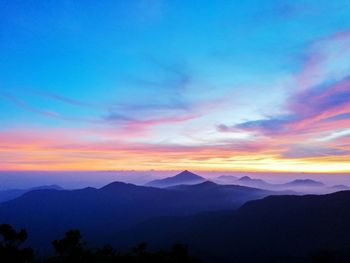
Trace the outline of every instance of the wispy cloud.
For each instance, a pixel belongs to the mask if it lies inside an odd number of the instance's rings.
[[[314,157],[335,156],[348,156],[350,155],[350,151],[348,150],[344,150],[335,148],[316,146],[317,145],[311,146],[303,145],[297,146],[299,145],[293,145],[293,146],[289,148],[286,152],[283,153],[283,157],[288,158],[307,158]]]
[[[267,117],[263,119],[252,120],[232,125],[221,124],[216,128],[221,132],[249,132],[256,135],[258,139],[266,141],[268,147],[276,147],[282,140],[289,149],[281,152],[283,157],[288,158],[297,157],[302,158],[316,156],[326,156],[331,155],[336,156],[349,154],[349,151],[328,145],[309,146],[308,144],[324,134],[329,134],[349,128],[350,110],[350,76],[344,76],[343,68],[334,68],[332,63],[341,55],[350,58],[350,50],[344,42],[348,43],[350,39],[350,33],[346,31],[319,40],[312,44],[314,47],[318,46],[318,50],[313,50],[313,54],[306,57],[304,68],[300,73],[296,75],[296,84],[295,91],[287,100],[285,106],[285,110],[288,114]],[[305,146],[295,146],[296,143],[305,143]],[[329,50],[335,52],[334,56],[329,54]]]
[[[150,63],[156,67],[163,74],[155,80],[151,80],[138,78],[128,78],[127,81],[138,89],[145,90],[152,88],[159,90],[155,93],[150,91],[150,94],[161,94],[160,99],[145,98],[141,95],[127,100],[113,102],[113,98],[108,102],[104,103],[90,102],[73,98],[67,96],[52,92],[30,88],[26,89],[6,90],[0,90],[0,94],[5,99],[13,103],[17,106],[27,111],[47,117],[75,123],[80,122],[94,125],[115,127],[113,128],[121,133],[129,133],[131,137],[137,136],[144,136],[157,126],[171,125],[175,125],[197,119],[221,106],[226,98],[191,101],[184,98],[188,87],[191,83],[192,77],[185,65],[173,63],[164,63],[155,59],[149,59]],[[48,105],[47,108],[31,103],[27,96],[33,96],[38,97],[45,102],[43,105]],[[60,111],[66,105],[73,106],[73,111],[62,113]],[[78,112],[74,111],[74,107],[81,109]],[[87,114],[83,113],[86,108],[90,112]],[[56,103],[47,103],[52,100]]]
[[[48,109],[44,109],[40,107],[34,106],[18,96],[12,93],[0,90],[0,97],[9,101],[19,107],[27,111],[38,114],[50,118],[73,122],[79,122],[96,123],[101,123],[101,120],[92,118],[84,117],[79,117],[69,116],[63,115],[53,110]]]

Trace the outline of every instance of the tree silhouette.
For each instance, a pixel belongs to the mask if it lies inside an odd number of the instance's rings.
[[[331,263],[335,262],[335,258],[333,254],[329,251],[324,249],[317,252],[317,253],[313,255],[312,262],[313,263]]]
[[[96,250],[94,254],[93,252],[90,256],[91,262],[106,263],[113,263],[120,262],[120,260],[116,261],[117,258],[121,256],[116,252],[112,246],[108,245],[105,246]]]
[[[180,243],[178,243],[173,245],[171,252],[173,255],[175,259],[179,260],[183,260],[187,258],[188,258],[188,250],[186,246]]]
[[[0,234],[1,238],[0,243],[0,262],[23,263],[28,263],[34,261],[34,254],[32,249],[28,248],[20,248],[20,245],[26,240],[28,236],[26,230],[22,229],[18,232],[11,226],[7,224],[0,224]]]
[[[59,240],[54,240],[52,243],[53,246],[57,255],[56,260],[56,261],[69,262],[83,262],[84,260],[84,256],[85,252],[83,248],[83,245],[81,240],[82,238],[81,234],[79,230],[71,230],[67,232],[66,232],[65,236],[63,239]]]

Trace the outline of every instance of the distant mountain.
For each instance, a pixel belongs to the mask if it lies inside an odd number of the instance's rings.
[[[218,177],[217,177],[212,180],[215,182],[221,184],[235,184],[239,178],[235,176],[229,175],[223,175]]]
[[[345,185],[336,185],[329,187],[330,190],[337,191],[341,191],[350,190],[350,187]]]
[[[215,182],[225,184],[232,184],[250,187],[262,189],[271,190],[280,190],[282,189],[277,189],[276,185],[268,183],[262,179],[258,179],[252,178],[248,176],[244,176],[240,178],[233,176],[225,175],[227,176],[220,176],[216,178],[215,177]]]
[[[189,245],[195,253],[202,256],[208,262],[226,262],[247,263],[264,262],[269,263],[346,262],[350,262],[349,242],[350,230],[350,191],[343,191],[332,194],[322,195],[288,196],[270,196],[260,200],[251,201],[234,211],[204,213],[187,217],[164,217],[151,219],[127,231],[121,232],[117,235],[120,240],[131,243],[142,240],[146,240],[158,247],[165,247],[175,241],[183,242]]]
[[[191,185],[200,183],[206,181],[206,179],[200,176],[186,170],[172,177],[166,177],[168,178],[154,180],[146,184],[146,186],[158,187],[162,188],[177,185]]]
[[[278,191],[285,190],[292,190],[297,192],[310,193],[328,193],[330,189],[320,182],[309,179],[297,179],[293,181],[282,184],[272,184],[265,181],[261,179],[257,179],[246,176],[239,178],[228,176],[221,176],[217,178],[216,177],[215,182],[220,183],[233,184],[245,186],[262,189]],[[340,189],[338,190],[346,190],[346,188]]]
[[[240,186],[218,185],[211,182],[205,182],[195,185],[181,185],[168,188],[159,188],[140,186],[118,182],[114,182],[99,189],[93,188],[87,188],[76,190],[37,190],[29,192],[16,199],[0,204],[0,222],[5,222],[20,227],[24,227],[31,233],[29,242],[34,246],[39,247],[60,236],[68,229],[79,228],[88,240],[107,242],[110,235],[151,218],[161,216],[184,216],[206,211],[231,210],[237,208],[247,201],[271,195],[283,193],[269,191]]]
[[[284,187],[288,188],[289,187],[321,187],[326,186],[323,183],[309,179],[297,179],[288,183],[279,185],[279,187]]]
[[[261,179],[254,179],[248,176],[244,176],[237,180],[237,184],[252,187],[266,189],[273,189],[275,185],[271,184],[268,183]]]
[[[0,191],[0,203],[3,202],[11,200],[21,196],[22,195],[30,191],[36,190],[51,189],[59,190],[63,190],[64,189],[57,185],[46,185],[48,186],[43,186],[35,187],[27,189],[12,189]]]
[[[239,182],[264,182],[263,180],[259,179],[254,179],[248,176],[244,176],[238,179]]]

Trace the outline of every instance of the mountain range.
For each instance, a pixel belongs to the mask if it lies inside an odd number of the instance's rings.
[[[187,170],[173,177],[158,180],[151,186],[141,186],[119,182],[114,182],[99,188],[90,187],[74,190],[64,190],[56,186],[50,186],[25,192],[11,200],[0,203],[0,223],[8,223],[17,228],[27,228],[29,235],[29,244],[43,253],[48,252],[48,244],[69,229],[79,229],[91,246],[109,243],[118,248],[127,248],[140,242],[147,241],[155,248],[165,248],[179,241],[188,244],[194,254],[203,258],[205,262],[266,262],[270,263],[329,262],[333,261],[314,261],[314,257],[323,256],[323,251],[328,255],[335,255],[340,258],[337,262],[348,262],[350,258],[348,250],[350,246],[350,227],[348,223],[350,219],[350,191],[343,191],[326,195],[303,195],[287,189],[302,189],[299,187],[326,188],[323,184],[316,181],[300,179],[284,184],[274,185],[259,179],[254,179],[247,176],[239,178],[226,177],[225,180],[234,180],[242,184],[265,186],[273,186],[275,190],[262,189],[240,185],[222,185],[207,180]],[[333,186],[333,191],[346,188],[344,185]]]
[[[292,194],[292,192],[277,192],[241,186],[227,185],[219,185],[208,181],[194,185],[183,185],[166,188],[160,188],[140,186],[118,182],[111,183],[99,189],[89,187],[77,190],[37,190],[26,193],[20,197],[0,204],[0,222],[6,222],[18,227],[26,228],[32,235],[31,244],[38,246],[62,235],[67,229],[78,228],[91,240],[105,240],[110,234],[132,226],[150,218],[161,216],[185,216],[207,211],[231,210],[237,208],[248,201],[265,197],[269,195],[284,194]]]
[[[268,190],[278,191],[285,190],[292,190],[303,193],[331,192],[333,188],[328,188],[322,183],[314,180],[308,179],[297,179],[286,183],[280,184],[275,184],[269,183],[261,179],[252,178],[248,176],[239,177],[228,175],[225,175],[212,179],[213,182],[224,185],[227,184],[239,185],[244,186]],[[144,185],[151,186],[160,188],[164,188],[179,185],[191,185],[200,183],[205,181],[209,179],[207,179],[191,172],[186,170],[174,176],[161,179],[154,180]]]
[[[214,179],[215,182],[221,184],[229,184],[240,185],[257,188],[269,190],[279,191],[284,190],[292,190],[297,192],[306,194],[310,193],[321,194],[330,193],[342,190],[350,190],[348,186],[344,185],[340,185],[328,186],[321,182],[310,179],[296,179],[292,181],[286,183],[278,184],[273,184],[265,181],[261,179],[252,178],[248,176],[244,176],[239,178],[234,176],[227,175],[223,175],[218,177]]]

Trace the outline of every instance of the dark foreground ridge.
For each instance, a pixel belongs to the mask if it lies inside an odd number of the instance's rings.
[[[331,262],[338,263],[350,262],[350,191],[344,191],[325,195],[288,196],[270,196],[261,200],[251,201],[235,211],[205,213],[187,217],[175,218],[167,217],[152,219],[118,236],[133,242],[137,240],[145,240],[161,246],[175,240],[180,240],[186,244],[204,259],[210,262],[239,262],[294,263]]]

